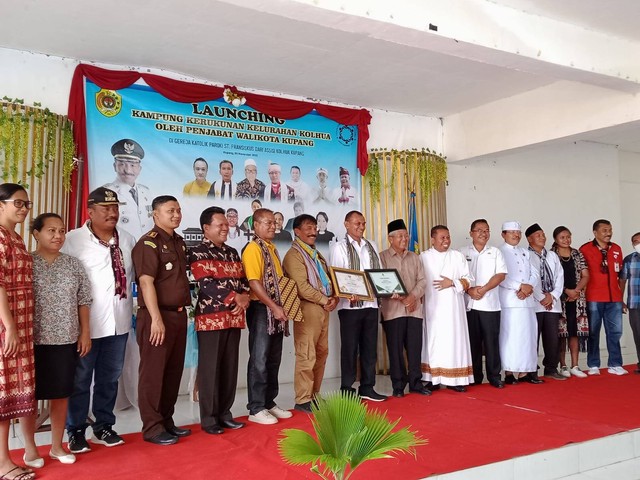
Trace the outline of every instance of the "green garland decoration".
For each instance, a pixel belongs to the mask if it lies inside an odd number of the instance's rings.
[[[63,183],[65,190],[69,191],[71,184],[71,176],[74,166],[74,155],[76,151],[71,122],[64,116],[56,114],[47,109],[40,108],[40,104],[35,103],[33,107],[25,106],[23,99],[12,99],[4,96],[0,110],[0,156],[3,160],[0,164],[0,179],[4,182],[10,181],[28,186],[23,180],[32,176],[40,180],[58,155],[62,154],[63,170]],[[20,168],[27,165],[31,159],[31,168],[27,170]],[[31,131],[33,140],[30,148],[30,137]]]
[[[377,203],[380,201],[381,183],[381,179],[379,163],[380,157],[377,153],[369,153],[369,165],[367,171],[365,175],[365,180],[368,185],[371,198]]]
[[[401,167],[404,166],[406,178],[406,187],[410,192],[414,191],[427,204],[432,193],[447,182],[447,170],[446,157],[436,153],[427,148],[421,149],[402,150],[390,149],[372,149],[369,155],[369,167],[365,176],[372,199],[375,203],[379,203],[382,187],[382,183],[380,171],[380,161],[389,162],[391,170],[389,182],[385,187],[389,190],[391,199],[395,201],[398,176],[401,172]]]

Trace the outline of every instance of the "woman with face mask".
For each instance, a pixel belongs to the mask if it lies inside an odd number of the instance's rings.
[[[567,378],[572,375],[581,378],[588,376],[578,367],[578,359],[579,351],[585,352],[589,331],[586,306],[585,289],[589,279],[589,273],[585,259],[581,252],[571,246],[571,232],[567,227],[559,226],[553,232],[554,243],[551,249],[559,256],[564,273],[564,290],[561,297],[562,307],[562,313],[559,327],[560,373]],[[565,352],[567,348],[567,338],[571,357],[571,369],[565,364]]]

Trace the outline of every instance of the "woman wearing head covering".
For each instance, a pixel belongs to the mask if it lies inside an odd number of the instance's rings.
[[[35,219],[32,226],[32,233],[37,242],[37,249],[33,252],[35,308],[34,325],[36,396],[37,400],[50,400],[51,436],[52,441],[49,456],[65,464],[75,463],[75,456],[63,449],[62,442],[66,420],[68,399],[73,392],[74,376],[78,357],[86,355],[91,347],[89,327],[89,307],[91,303],[91,289],[90,282],[82,264],[77,258],[59,252],[65,242],[65,226],[60,216],[54,213],[43,213]],[[45,464],[42,458],[26,460],[26,464],[37,469]],[[33,438],[25,438],[25,442],[33,442]]]
[[[16,225],[24,222],[32,205],[24,188],[15,183],[5,183],[0,186],[0,321],[1,325],[0,342],[0,477],[8,479],[31,480],[36,476],[33,471],[15,465],[9,455],[8,440],[10,421],[18,417],[25,437],[33,438],[33,431],[29,432],[29,426],[33,425],[36,412],[32,327],[34,306],[32,280],[33,267],[31,258],[22,239],[15,231]],[[39,456],[32,441],[25,445],[25,459]],[[34,417],[29,422],[26,417]]]

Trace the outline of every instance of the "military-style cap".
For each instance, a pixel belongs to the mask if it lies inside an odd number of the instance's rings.
[[[113,144],[111,148],[111,153],[115,159],[135,160],[140,161],[144,158],[144,151],[142,147],[135,141],[130,139],[122,139]]]
[[[395,231],[400,230],[406,230],[407,228],[405,223],[403,219],[396,219],[389,223],[388,224],[387,231],[388,229],[388,234],[390,234]]]
[[[105,187],[99,187],[90,193],[88,199],[88,206],[97,205],[126,205],[126,202],[119,202],[116,192],[112,190]]]
[[[520,223],[516,221],[507,221],[502,224],[502,231],[521,231],[522,229]]]
[[[527,228],[525,232],[525,236],[528,237],[533,234],[539,231],[542,231],[542,229],[539,224],[535,223]]]

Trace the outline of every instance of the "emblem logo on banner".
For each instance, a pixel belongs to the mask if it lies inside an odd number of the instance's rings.
[[[122,106],[122,99],[121,95],[114,91],[105,89],[101,89],[96,95],[96,108],[101,114],[107,117],[113,117],[120,113]]]
[[[338,139],[343,145],[347,146],[351,144],[355,140],[356,134],[356,127],[345,125],[340,125],[337,129],[337,133]]]

